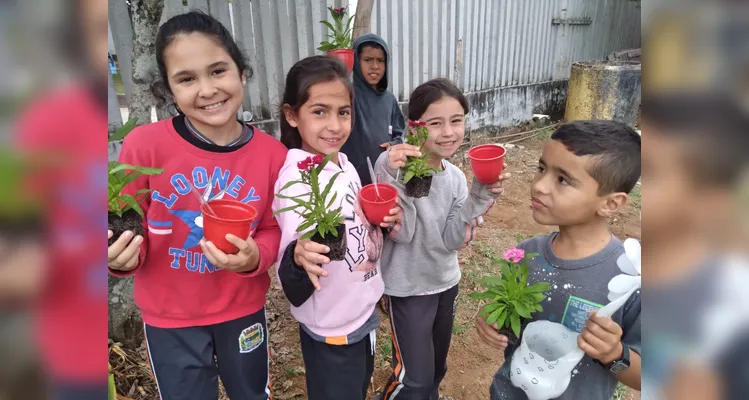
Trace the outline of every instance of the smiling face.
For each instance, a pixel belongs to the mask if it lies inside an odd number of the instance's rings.
[[[339,78],[331,81],[316,83],[309,88],[309,96],[306,102],[295,112],[289,105],[284,105],[284,111],[285,117],[290,126],[297,129],[302,139],[302,149],[310,153],[326,156],[339,151],[351,133],[351,115],[352,111],[350,91]]]
[[[442,97],[441,99],[430,104],[419,120],[426,123],[429,133],[429,138],[423,147],[426,152],[433,152],[432,160],[434,165],[439,165],[442,159],[450,158],[456,152],[463,141],[465,134],[465,117],[463,107],[458,100],[451,97]]]
[[[376,89],[377,85],[384,76],[386,71],[386,57],[384,52],[381,48],[373,47],[365,44],[360,47],[359,56],[359,61],[362,71],[362,73],[367,83]]]
[[[598,183],[588,172],[589,163],[594,162],[594,158],[590,156],[578,156],[571,152],[560,142],[556,140],[549,140],[545,146],[531,188],[531,204],[534,219],[538,224],[567,226],[576,225],[592,220],[606,203],[608,196],[599,196],[597,192],[599,187]]]
[[[237,66],[227,51],[213,38],[202,33],[178,34],[165,50],[164,57],[169,86],[174,97],[175,102],[180,109],[201,132],[224,128],[236,124],[237,112],[242,103],[244,74],[239,71]]]

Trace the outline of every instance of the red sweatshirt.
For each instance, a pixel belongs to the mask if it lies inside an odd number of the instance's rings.
[[[53,151],[62,157],[61,163],[51,170],[45,170],[41,179],[46,182],[53,196],[45,198],[48,220],[45,244],[48,262],[45,283],[36,303],[36,341],[40,346],[40,353],[53,379],[81,383],[103,382],[107,375],[107,294],[106,247],[101,245],[105,223],[106,197],[106,135],[107,117],[105,103],[98,104],[90,89],[85,87],[67,87],[47,94],[28,109],[18,125],[18,143],[21,148],[31,150]]]
[[[110,270],[116,277],[135,274],[134,297],[146,324],[162,328],[173,328],[209,325],[228,321],[254,313],[263,307],[270,280],[267,270],[275,261],[279,247],[280,230],[272,214],[273,187],[279,171],[285,160],[286,148],[274,138],[256,129],[250,142],[234,152],[220,153],[207,151],[190,144],[176,132],[171,119],[138,127],[126,137],[120,155],[120,162],[141,166],[163,168],[164,173],[154,176],[143,176],[128,186],[127,192],[132,193],[144,188],[151,189],[151,194],[142,205],[146,218],[146,236],[141,248],[141,261],[138,268],[128,274]],[[188,181],[209,199],[213,199],[226,187],[223,199],[236,199],[253,205],[259,212],[250,232],[260,251],[259,267],[251,273],[235,273],[213,266],[201,252],[199,241],[203,237],[202,218],[199,208],[200,202],[191,191]]]

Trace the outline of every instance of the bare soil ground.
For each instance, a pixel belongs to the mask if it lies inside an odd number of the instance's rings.
[[[502,251],[515,245],[521,241],[539,234],[551,232],[555,227],[538,225],[532,218],[529,206],[529,189],[547,134],[520,143],[509,149],[506,159],[513,177],[506,187],[504,195],[485,218],[484,224],[473,243],[459,253],[463,274],[453,332],[453,341],[449,356],[449,369],[441,387],[442,396],[451,396],[458,400],[476,400],[489,398],[488,390],[493,375],[503,361],[502,355],[484,344],[477,335],[473,326],[473,319],[479,307],[478,301],[469,298],[467,294],[479,288],[479,281],[485,275],[499,273],[491,269],[491,257],[501,257]],[[271,347],[271,366],[274,398],[280,400],[305,399],[305,383],[304,368],[299,342],[298,324],[292,319],[288,311],[288,304],[275,279],[268,295],[269,336]],[[158,397],[146,363],[144,349],[122,349],[113,345],[109,358],[116,376],[120,399],[154,399]],[[391,345],[387,316],[381,313],[382,323],[377,333],[376,362],[369,398],[373,399],[375,394],[383,389],[390,373]],[[611,230],[622,239],[629,237],[640,238],[640,200],[638,187],[633,194],[631,204],[616,218],[611,221]],[[623,390],[614,397],[618,400],[635,400],[640,398],[638,392]],[[463,168],[470,182],[472,172],[460,153],[454,162]],[[474,144],[489,140],[475,137]]]

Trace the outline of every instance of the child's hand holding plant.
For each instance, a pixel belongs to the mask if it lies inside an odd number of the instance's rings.
[[[411,144],[404,143],[392,146],[388,149],[388,167],[395,170],[405,168],[407,162],[409,157],[423,157],[419,147]]]

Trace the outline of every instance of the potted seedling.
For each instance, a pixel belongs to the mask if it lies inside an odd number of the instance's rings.
[[[304,232],[299,239],[308,239],[331,248],[327,256],[332,260],[344,260],[347,247],[344,219],[342,212],[342,207],[332,208],[336,201],[337,193],[329,196],[334,183],[341,171],[335,173],[325,187],[321,189],[319,178],[320,174],[328,163],[338,153],[333,153],[325,157],[318,155],[309,157],[299,162],[297,166],[300,171],[301,178],[287,183],[281,188],[280,193],[297,184],[304,185],[309,192],[296,196],[289,196],[279,193],[275,197],[292,201],[294,205],[275,211],[274,216],[284,212],[293,211],[304,220],[297,229],[299,233]]]
[[[343,7],[339,8],[327,7],[333,19],[333,24],[327,21],[319,21],[332,31],[327,36],[329,40],[322,41],[317,50],[326,51],[327,54],[338,58],[348,67],[349,72],[353,70],[354,56],[354,51],[352,48],[352,28],[351,24],[354,18],[354,14],[350,16],[345,24],[343,22],[346,17],[348,7]]]
[[[146,188],[139,190],[133,194],[122,194],[123,189],[143,175],[156,175],[162,173],[164,169],[143,167],[120,163],[116,161],[110,161],[108,165],[108,229],[112,231],[113,235],[108,241],[108,245],[112,245],[125,231],[130,230],[136,235],[144,236],[143,220],[144,214],[140,204],[148,194],[150,190]],[[136,119],[131,119],[125,124],[109,139],[109,143],[121,140],[135,127]]]
[[[405,138],[407,144],[417,146],[422,153],[422,157],[408,157],[404,169],[404,175],[403,182],[405,186],[407,196],[415,198],[420,198],[428,195],[431,189],[432,177],[437,170],[429,165],[428,161],[429,153],[423,151],[424,146],[429,137],[428,129],[425,122],[417,121],[409,121],[408,124],[410,133]]]
[[[480,315],[490,325],[496,322],[499,333],[507,336],[510,344],[517,345],[522,329],[529,321],[533,313],[544,310],[540,303],[547,297],[546,293],[549,289],[549,282],[539,282],[528,286],[528,278],[529,268],[527,262],[539,254],[532,253],[526,255],[523,250],[514,248],[507,251],[502,260],[494,260],[491,265],[500,266],[501,276],[487,276],[481,282],[488,289],[484,292],[472,292],[469,297],[491,301],[482,308]]]

